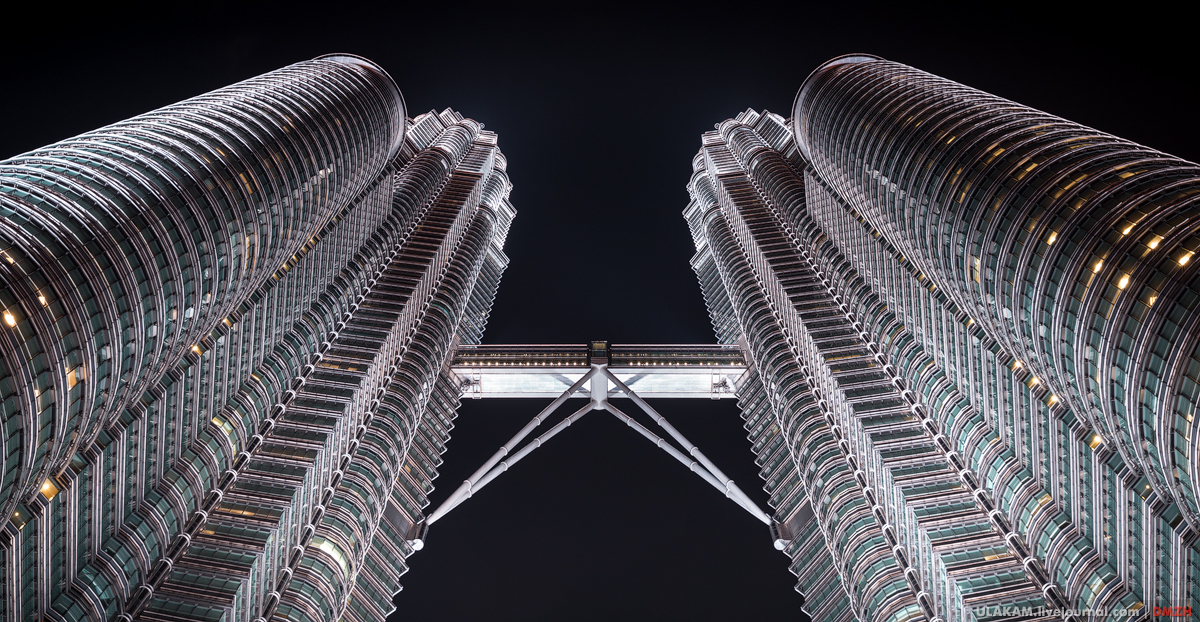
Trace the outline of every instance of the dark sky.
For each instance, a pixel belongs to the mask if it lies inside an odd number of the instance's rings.
[[[899,61],[1195,161],[1200,157],[1195,36],[1183,16],[1138,5],[1108,14],[1004,3],[1009,12],[912,13],[905,7],[831,1],[821,8],[740,3],[656,13],[643,4],[620,8],[592,3],[586,11],[487,9],[429,2],[383,11],[347,2],[258,6],[214,2],[148,7],[137,15],[94,9],[70,13],[6,14],[1,104],[0,157],[9,156],[300,60],[331,52],[353,52],[382,64],[401,86],[411,115],[449,106],[495,130],[508,161],[517,216],[506,246],[512,262],[505,274],[485,339],[489,343],[563,343],[605,338],[617,343],[710,343],[714,339],[689,261],[694,250],[682,217],[690,168],[702,131],[748,107],[787,114],[804,77],[821,62],[847,52],[868,52]],[[801,619],[785,557],[771,548],[766,528],[611,417],[594,412],[434,526],[426,549],[411,558],[395,620]],[[524,401],[465,401],[432,499],[437,503],[543,405]],[[765,497],[733,402],[662,402],[656,406],[765,508]]]

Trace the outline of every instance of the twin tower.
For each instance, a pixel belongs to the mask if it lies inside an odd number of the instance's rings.
[[[638,351],[605,344],[529,351],[477,348],[506,260],[502,248],[515,212],[496,135],[452,110],[409,117],[397,86],[380,67],[362,58],[336,54],[301,63],[0,162],[0,620],[382,620],[390,611],[404,562],[424,542],[428,498],[460,398],[485,388],[483,366],[580,368],[568,398],[591,376],[593,403],[605,406],[610,377],[614,395],[641,401],[613,365],[656,365],[677,374],[646,395],[667,397],[689,364],[706,373],[701,391],[736,393],[772,507],[768,521],[814,620],[849,620],[1134,619],[1200,604],[1200,431],[1193,426],[1200,380],[1200,166],[898,64],[862,54],[833,59],[805,80],[789,117],[746,111],[702,136],[684,214],[698,250],[693,259],[719,344]],[[513,392],[527,385],[501,374]]]

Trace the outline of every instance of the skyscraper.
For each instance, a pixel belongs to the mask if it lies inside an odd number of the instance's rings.
[[[496,135],[451,110],[408,118],[400,92],[382,68],[360,58],[338,54],[307,61],[0,162],[0,416],[4,431],[3,485],[0,489],[0,618],[7,620],[383,619],[405,559],[421,541],[422,510],[454,415],[460,389],[446,365],[456,343],[478,343],[506,259],[501,249],[514,213]]]
[[[787,551],[814,620],[973,620],[1036,616],[1038,609],[1104,610],[1115,619],[1149,615],[1155,607],[1184,607],[1200,601],[1195,410],[1200,372],[1200,274],[1192,257],[1200,246],[1200,169],[1196,165],[891,61],[858,54],[827,61],[804,82],[790,118],[748,111],[703,135],[685,213],[698,249],[693,261],[720,342],[744,344],[758,391],[739,395]]]
[[[424,545],[426,527],[588,412],[606,410],[764,524],[790,561],[809,612],[818,620],[967,620],[1077,617],[1039,607],[1147,616],[1154,607],[1190,605],[1200,596],[1194,414],[1199,379],[1197,166],[895,63],[859,54],[829,61],[804,82],[790,119],[749,110],[702,137],[685,214],[698,250],[693,260],[720,345],[477,346],[506,260],[502,247],[514,214],[497,136],[451,110],[408,117],[398,88],[381,68],[361,58],[338,54],[309,61],[0,162],[0,415],[4,427],[0,517],[0,618],[18,620],[374,620],[386,616],[407,556]],[[554,396],[558,397],[427,518],[425,512],[459,397]],[[739,400],[774,513],[771,517],[638,395]],[[517,449],[552,409],[579,395],[590,403]],[[635,401],[660,431],[616,407],[619,398]]]

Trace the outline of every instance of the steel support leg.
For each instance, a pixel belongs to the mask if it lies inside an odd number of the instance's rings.
[[[700,475],[703,479],[747,511],[757,519],[769,525],[772,519],[754,504],[748,506],[738,497],[730,494],[730,489],[721,482],[702,465],[698,462],[690,459],[668,442],[654,434],[644,426],[609,403],[605,403],[605,409],[686,466],[692,471]]]
[[[747,508],[754,508],[757,512],[750,512],[766,517],[765,523],[770,523],[769,517],[729,478],[706,457],[696,446],[692,444],[660,414],[605,367],[602,372],[630,399],[655,420],[656,423],[681,445],[718,480],[724,484],[725,489],[729,491],[730,496],[736,497],[740,505]]]
[[[597,369],[591,369],[545,408],[494,454],[466,480],[426,519],[426,523],[431,525],[438,520],[459,503],[462,498],[471,496],[473,486],[503,458],[509,454],[510,447],[514,447],[521,441],[547,417],[551,414],[577,391],[588,380],[597,373]]]

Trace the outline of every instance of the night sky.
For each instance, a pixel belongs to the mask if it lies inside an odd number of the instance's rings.
[[[486,343],[578,343],[597,338],[619,343],[712,343],[714,338],[689,259],[694,251],[681,211],[701,132],[749,107],[788,115],[796,92],[809,72],[831,57],[856,51],[881,55],[1194,161],[1200,158],[1195,35],[1182,15],[1145,10],[1138,14],[1059,11],[1036,5],[1004,4],[1009,13],[913,13],[900,7],[834,2],[823,8],[742,3],[656,14],[643,5],[621,8],[593,5],[581,12],[475,9],[431,2],[384,12],[346,2],[249,8],[229,2],[144,8],[141,16],[94,9],[62,14],[4,15],[0,159],[304,59],[335,51],[364,55],[388,69],[403,91],[410,115],[451,107],[495,130],[508,161],[517,215],[505,248],[512,261],[502,281],[485,338]],[[803,619],[786,558],[772,548],[767,528],[615,419],[599,411],[586,417],[433,526],[426,548],[412,557],[394,620]],[[655,406],[765,509],[766,500],[734,401],[658,401]],[[432,500],[436,505],[543,406],[540,401],[467,401],[463,403]]]

